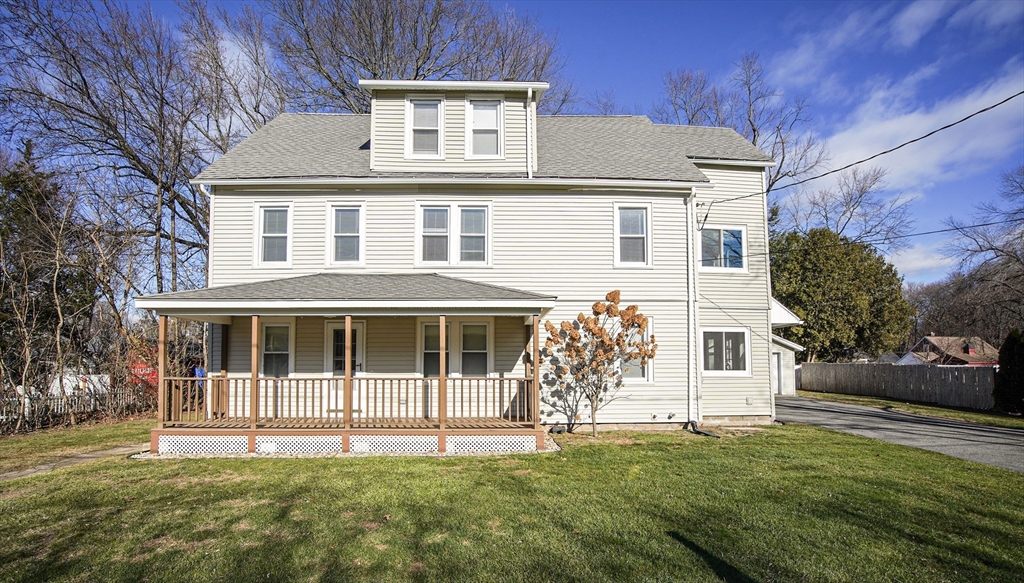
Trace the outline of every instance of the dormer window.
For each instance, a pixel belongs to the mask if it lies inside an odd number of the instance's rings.
[[[467,142],[466,147],[467,158],[504,158],[503,113],[503,105],[501,99],[468,99],[467,103],[466,138]]]
[[[439,98],[408,99],[407,116],[407,157],[420,158],[443,158],[444,126],[444,114],[443,99]]]

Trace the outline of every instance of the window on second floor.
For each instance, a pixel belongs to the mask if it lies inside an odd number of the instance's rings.
[[[639,204],[635,205],[615,204],[615,265],[619,267],[646,267],[651,265],[651,242],[650,231],[651,209],[650,204]]]
[[[470,99],[467,104],[466,158],[500,158],[504,156],[503,131],[502,118],[503,120],[502,101],[493,99],[481,100]]]
[[[290,232],[291,228],[290,213],[290,205],[283,204],[281,205],[261,205],[256,207],[256,218],[258,226],[256,246],[256,265],[271,266],[287,266],[290,260]]]
[[[416,264],[426,266],[449,265],[465,265],[485,266],[490,264],[489,224],[490,206],[486,204],[472,203],[461,204],[445,203],[425,203],[418,206]]]
[[[364,246],[363,229],[363,209],[362,205],[340,204],[330,206],[331,226],[329,244],[329,264],[338,265],[361,265],[363,261]]]
[[[701,257],[700,264],[702,269],[709,270],[745,270],[745,228],[740,226],[727,226],[705,225],[701,232],[701,242],[700,249]]]
[[[437,98],[429,99],[409,99],[407,109],[407,142],[406,153],[407,157],[444,159],[444,104],[443,99]]]

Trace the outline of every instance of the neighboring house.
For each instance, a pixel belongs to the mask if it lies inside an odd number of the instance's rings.
[[[923,364],[965,366],[994,366],[998,364],[999,355],[997,349],[978,337],[925,336],[915,344],[911,351],[895,362],[899,365],[916,365]]]
[[[796,353],[804,350],[806,348],[773,333],[771,337],[772,341],[771,369],[772,381],[775,393],[783,395],[795,395],[797,387],[796,364]],[[771,318],[773,330],[791,326],[797,326],[804,323],[801,319],[777,300],[772,297]]]
[[[658,355],[647,367],[630,367],[619,399],[600,412],[601,423],[767,423],[773,418],[772,331],[764,170],[773,161],[731,129],[657,125],[644,116],[539,116],[536,109],[545,82],[361,81],[373,95],[370,115],[281,114],[194,178],[210,196],[209,281],[206,289],[140,297],[136,306],[157,311],[163,331],[168,316],[210,323],[208,380],[161,377],[160,421],[151,446],[160,451],[248,451],[536,449],[543,441],[544,425],[565,421],[543,404],[543,367],[535,367],[542,320],[570,320],[615,288],[650,317]]]

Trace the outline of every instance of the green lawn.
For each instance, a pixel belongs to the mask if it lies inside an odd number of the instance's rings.
[[[889,398],[827,393],[808,391],[797,391],[798,395],[803,397],[895,410],[924,415],[977,423],[992,426],[1019,429],[1024,429],[1024,417],[1004,414],[967,409],[953,408],[930,404],[908,402]]]
[[[141,443],[149,441],[150,430],[156,426],[155,416],[131,421],[115,423],[90,423],[71,428],[52,429],[26,434],[0,437],[0,474],[25,469],[75,455]]]
[[[1010,581],[1024,570],[1024,479],[1023,475],[937,454],[805,426],[787,426],[718,440],[677,433],[616,433],[598,439],[571,436],[560,453],[522,456],[443,458],[226,459],[141,461],[113,458],[58,470],[52,473],[0,483],[0,578],[12,581],[68,580],[141,581],[611,581]]]

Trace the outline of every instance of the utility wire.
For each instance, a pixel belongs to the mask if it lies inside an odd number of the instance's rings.
[[[846,240],[839,243],[815,246],[816,249],[838,247],[861,244],[870,245],[877,243],[882,243],[897,239],[911,238],[920,236],[943,233],[967,229],[1013,223],[1024,223],[1024,218],[1015,218],[1001,221],[996,221],[928,231],[905,234],[876,239],[860,240]],[[761,252],[759,253],[747,254],[741,255],[744,259],[763,256],[772,254],[769,252]]]
[[[947,129],[951,128],[976,116],[1000,106],[1024,94],[1023,90],[994,104],[977,111],[965,117],[936,129],[928,133],[905,142],[894,147],[836,169],[831,170],[821,174],[777,187],[775,190],[781,190],[809,182],[844,170],[893,152],[909,145],[925,139]],[[767,194],[762,191],[746,195],[725,199],[716,199],[709,201],[705,215],[697,230],[701,230],[706,222],[712,206],[717,203],[743,199]]]

